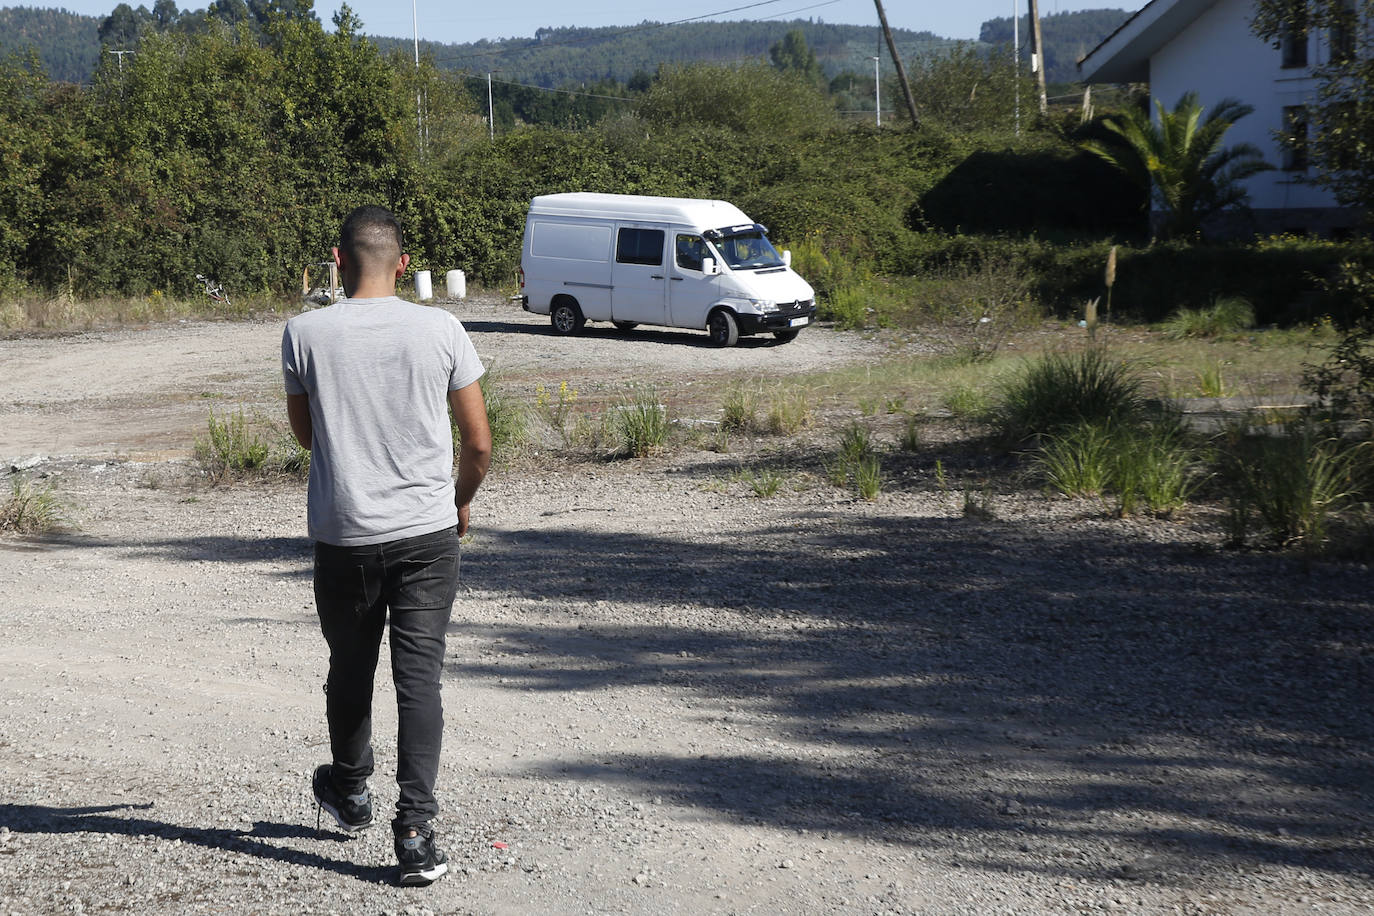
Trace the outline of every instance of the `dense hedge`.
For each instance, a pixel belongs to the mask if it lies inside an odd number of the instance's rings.
[[[49,83],[33,60],[0,62],[0,297],[24,288],[83,296],[191,293],[196,272],[213,275],[237,294],[292,294],[304,269],[326,258],[342,215],[360,202],[382,202],[402,218],[415,269],[463,268],[476,283],[508,284],[514,276],[526,208],[534,195],[574,190],[717,198],[733,201],[813,262],[829,264],[819,281],[827,293],[875,274],[905,276],[992,258],[1025,271],[1040,303],[1067,316],[1102,289],[1102,266],[1110,243],[1122,243],[1114,311],[1152,320],[1219,295],[1245,295],[1265,322],[1305,318],[1312,288],[1351,250],[1330,244],[1290,240],[1235,247],[1142,246],[1130,227],[1139,224],[1139,199],[1113,176],[1077,155],[1068,130],[1027,124],[1020,138],[1008,132],[1001,114],[975,130],[927,120],[917,130],[838,125],[824,96],[765,66],[665,69],[632,113],[577,131],[525,128],[491,137],[458,82],[428,67],[385,57],[346,20],[328,34],[316,22],[280,19],[259,32],[219,28],[203,34],[149,34],[120,72],[111,56],[89,88]],[[720,117],[731,97],[752,99],[747,117]]]

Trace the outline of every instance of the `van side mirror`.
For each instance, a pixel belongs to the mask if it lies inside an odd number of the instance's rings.
[[[792,254],[790,250],[784,250],[782,253],[782,258],[784,265],[789,268],[791,267],[792,259]]]
[[[720,271],[715,258],[703,258],[702,265],[702,270],[705,276],[714,276],[719,275]]]

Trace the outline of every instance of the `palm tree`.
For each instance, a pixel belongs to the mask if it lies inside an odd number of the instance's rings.
[[[1196,92],[1187,92],[1170,112],[1156,99],[1157,123],[1141,108],[1104,117],[1102,124],[1110,134],[1102,139],[1085,141],[1081,146],[1122,171],[1143,187],[1164,215],[1162,227],[1164,237],[1197,238],[1206,219],[1222,209],[1243,204],[1249,198],[1242,182],[1252,175],[1272,168],[1253,144],[1244,143],[1222,148],[1222,137],[1237,120],[1253,112],[1253,107],[1233,98],[1222,99],[1204,119]]]

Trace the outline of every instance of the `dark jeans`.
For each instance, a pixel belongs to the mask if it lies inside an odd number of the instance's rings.
[[[358,793],[374,769],[371,732],[373,685],[383,631],[390,609],[390,644],[398,710],[397,814],[393,824],[398,828],[425,824],[439,813],[433,792],[438,771],[443,725],[440,683],[446,633],[457,588],[459,545],[455,527],[426,535],[362,547],[342,547],[315,542],[314,594],[322,630],[330,650],[326,707],[336,788],[346,794]]]

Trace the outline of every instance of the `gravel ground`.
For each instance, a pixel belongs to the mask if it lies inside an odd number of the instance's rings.
[[[870,504],[802,475],[767,500],[731,478],[732,456],[688,451],[653,460],[508,469],[494,474],[475,505],[444,684],[448,729],[441,774],[441,835],[455,873],[427,889],[397,889],[386,827],[352,838],[316,826],[308,774],[328,754],[323,722],[324,647],[314,619],[302,484],[202,485],[184,458],[210,404],[247,404],[278,412],[277,322],[186,325],[0,341],[0,459],[36,455],[72,509],[80,530],[39,540],[0,539],[0,782],[0,913],[478,913],[1042,914],[1116,912],[1211,914],[1364,913],[1374,910],[1373,630],[1367,566],[1223,551],[1205,515],[1174,523],[1109,521],[1098,506],[1035,494],[992,494],[987,516],[965,517],[962,499],[917,473],[894,481]],[[812,328],[790,344],[711,350],[702,335],[653,331],[559,339],[509,305],[488,299],[457,306],[483,355],[519,381],[707,383],[720,371],[783,373],[867,361],[894,342]],[[379,679],[376,794],[384,809],[394,801],[394,702]]]

